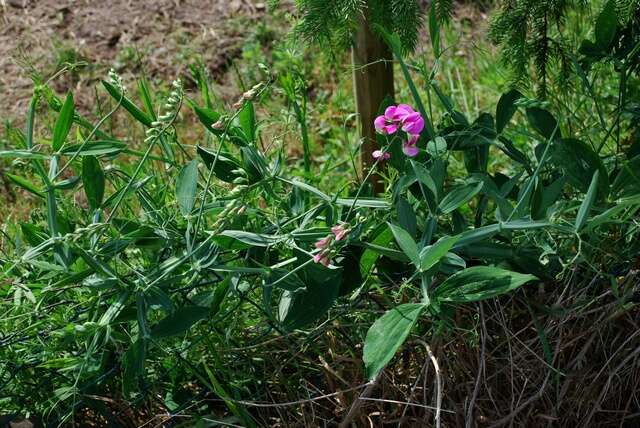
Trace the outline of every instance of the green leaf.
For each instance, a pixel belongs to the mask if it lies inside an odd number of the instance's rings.
[[[8,150],[0,151],[0,158],[15,158],[36,159],[41,160],[45,159],[49,159],[49,155],[44,153],[31,151],[32,150],[23,150],[18,149],[14,150]]]
[[[427,153],[431,156],[437,158],[443,157],[447,152],[447,145],[446,141],[443,137],[439,136],[434,139],[428,142],[426,148]]]
[[[429,210],[432,214],[436,213],[438,202],[438,189],[436,184],[429,171],[422,165],[412,160],[411,165],[416,177],[421,184],[421,189],[426,200]]]
[[[498,102],[496,110],[496,131],[499,135],[509,122],[517,110],[517,107],[515,103],[518,99],[522,98],[522,94],[518,91],[513,89],[502,95]]]
[[[544,205],[544,197],[545,189],[542,180],[538,179],[535,189],[531,198],[531,218],[534,220],[540,220],[545,218],[548,206]]]
[[[494,267],[484,266],[478,266],[466,269],[455,274],[450,277],[437,287],[432,295],[433,299],[440,302],[461,303],[473,302],[492,298],[516,289],[522,285],[537,278],[535,276],[513,272]]]
[[[587,192],[585,198],[581,204],[576,218],[575,225],[575,231],[580,232],[587,220],[589,212],[594,203],[596,199],[598,188],[599,172],[597,169],[594,174]]]
[[[467,184],[453,189],[444,197],[439,206],[439,210],[444,214],[450,213],[471,200],[475,196],[479,193],[482,188],[484,183],[481,180],[480,182]]]
[[[266,247],[277,243],[287,238],[284,237],[262,234],[237,230],[226,230],[221,232],[219,236],[228,237],[246,245],[231,245],[231,248],[221,240],[214,239],[226,248],[237,249],[255,247]]]
[[[208,168],[211,168],[215,163],[214,173],[217,178],[227,183],[231,183],[239,176],[232,171],[240,169],[240,163],[228,153],[224,152],[217,154],[200,146],[197,146],[197,152]]]
[[[330,309],[338,295],[341,283],[341,271],[336,269],[329,269],[319,264],[311,263],[295,272],[306,288],[297,292],[285,291],[281,297],[279,304],[279,319],[283,328],[288,331],[298,329],[315,321],[321,317]]]
[[[89,203],[91,210],[95,210],[101,207],[105,190],[105,177],[99,161],[93,156],[84,156],[82,163],[82,180],[85,194]]]
[[[144,366],[146,350],[146,346],[144,340],[139,339],[129,347],[129,348],[123,355],[123,381],[122,383],[125,396],[127,396],[136,390],[136,381],[144,372]]]
[[[311,193],[319,197],[321,199],[329,202],[333,199],[318,189],[310,185],[300,181],[296,180],[288,181],[290,180],[285,180],[286,182],[303,190]]]
[[[564,171],[568,179],[569,183],[581,191],[586,192],[596,170],[600,172],[598,181],[599,197],[605,197],[609,192],[609,183],[607,170],[597,153],[588,144],[576,139],[563,139],[552,146],[552,161]]]
[[[416,234],[417,226],[417,219],[412,207],[409,203],[405,198],[399,197],[396,206],[398,217],[398,222],[402,228],[404,228],[413,238]]]
[[[613,0],[609,0],[598,17],[596,22],[595,31],[595,45],[601,52],[606,53],[614,38],[616,33],[617,22],[616,7],[616,2]]]
[[[238,115],[238,119],[242,130],[249,143],[254,143],[256,135],[256,122],[255,111],[252,102],[245,102],[244,105]]]
[[[176,196],[181,213],[185,216],[191,213],[195,204],[197,190],[198,172],[198,161],[195,159],[183,167],[178,176],[176,186]]]
[[[61,153],[64,155],[74,155],[77,153],[78,156],[91,156],[110,155],[114,155],[126,150],[127,146],[123,142],[115,141],[103,140],[105,141],[94,141],[81,144],[68,145],[64,147]]]
[[[186,306],[178,309],[172,314],[164,318],[153,327],[151,331],[151,336],[157,339],[164,338],[181,334],[190,329],[194,324],[208,316],[210,312],[209,308],[198,306]]]
[[[22,188],[39,197],[44,198],[44,195],[38,187],[26,179],[9,173],[5,173],[5,176],[15,184]]]
[[[390,361],[400,347],[405,341],[425,306],[422,304],[402,304],[388,311],[381,317],[375,321],[368,331],[365,340],[363,352],[363,358],[365,365],[367,378],[372,381],[378,374]]]
[[[406,230],[398,226],[396,226],[390,223],[387,223],[392,232],[397,243],[404,253],[418,269],[420,266],[420,261],[418,248],[416,243]]]
[[[351,206],[363,208],[382,209],[391,209],[391,204],[387,200],[379,198],[337,198],[335,202],[339,205],[351,207]]]
[[[73,123],[74,111],[74,99],[70,91],[67,95],[55,125],[52,141],[52,149],[57,152],[63,145],[67,137]]]
[[[437,264],[442,258],[446,256],[453,246],[458,240],[460,236],[444,237],[438,241],[433,245],[423,248],[420,253],[420,269],[423,271],[427,271]]]
[[[103,80],[102,83],[107,91],[116,101],[121,103],[122,107],[126,110],[139,122],[148,127],[152,127],[152,121],[150,117],[139,108],[130,100],[119,91],[115,86],[108,82]]]
[[[370,249],[366,249],[363,253],[360,259],[359,266],[360,264],[360,271],[362,276],[368,275],[379,257],[380,253]],[[393,235],[390,229],[385,227],[375,238],[372,242],[373,245],[382,246],[382,247],[388,244],[393,239]]]
[[[557,121],[551,113],[544,109],[536,107],[531,107],[526,109],[527,118],[531,126],[542,136],[549,141],[552,139],[558,139],[562,138],[560,129]]]

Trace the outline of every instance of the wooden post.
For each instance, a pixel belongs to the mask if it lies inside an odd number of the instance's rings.
[[[359,19],[358,26],[352,50],[353,78],[356,104],[356,108],[360,121],[361,136],[363,143],[361,150],[361,160],[362,172],[366,175],[374,161],[372,154],[377,148],[374,120],[378,113],[379,108],[386,96],[394,97],[394,90],[392,54],[386,43],[372,32],[366,14],[366,9]],[[372,174],[369,180],[376,194],[384,190],[377,174]]]

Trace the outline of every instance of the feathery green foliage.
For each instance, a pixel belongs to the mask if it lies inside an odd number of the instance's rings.
[[[371,24],[380,25],[388,31],[397,33],[400,37],[403,49],[407,52],[413,51],[417,45],[419,31],[423,24],[424,14],[419,0],[339,0],[328,2],[324,0],[299,0],[297,4],[301,17],[297,30],[309,41],[315,43],[328,43],[332,47],[347,47],[350,42],[360,16],[366,14]],[[452,0],[436,0],[436,9],[438,18],[443,21],[448,20],[452,12]]]
[[[594,4],[581,0],[504,0],[499,10],[493,17],[490,28],[490,39],[501,47],[503,60],[510,69],[514,85],[526,88],[531,76],[528,66],[533,65],[538,93],[541,98],[545,97],[552,71],[551,66],[556,66],[556,76],[560,82],[565,82],[573,66],[568,44],[562,31],[569,12],[581,13]],[[611,7],[615,9],[618,24],[623,26],[622,31],[630,31],[638,17],[640,0],[611,0]]]

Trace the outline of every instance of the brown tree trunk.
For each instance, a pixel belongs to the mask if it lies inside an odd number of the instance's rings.
[[[359,22],[352,51],[353,77],[357,112],[360,120],[361,137],[363,141],[361,149],[361,161],[362,171],[365,177],[374,161],[372,155],[373,151],[377,149],[374,120],[382,103],[386,96],[394,97],[394,90],[392,54],[386,43],[372,32],[366,16],[361,16]],[[377,174],[372,174],[369,179],[375,193],[381,192],[383,188],[380,178]]]

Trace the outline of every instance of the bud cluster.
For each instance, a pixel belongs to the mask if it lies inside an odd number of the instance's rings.
[[[175,118],[181,106],[184,94],[181,81],[179,79],[172,81],[172,90],[164,106],[165,112],[159,116],[157,121],[152,122],[152,127],[146,131],[145,143],[149,143],[159,136],[163,132],[165,127],[169,126]]]

